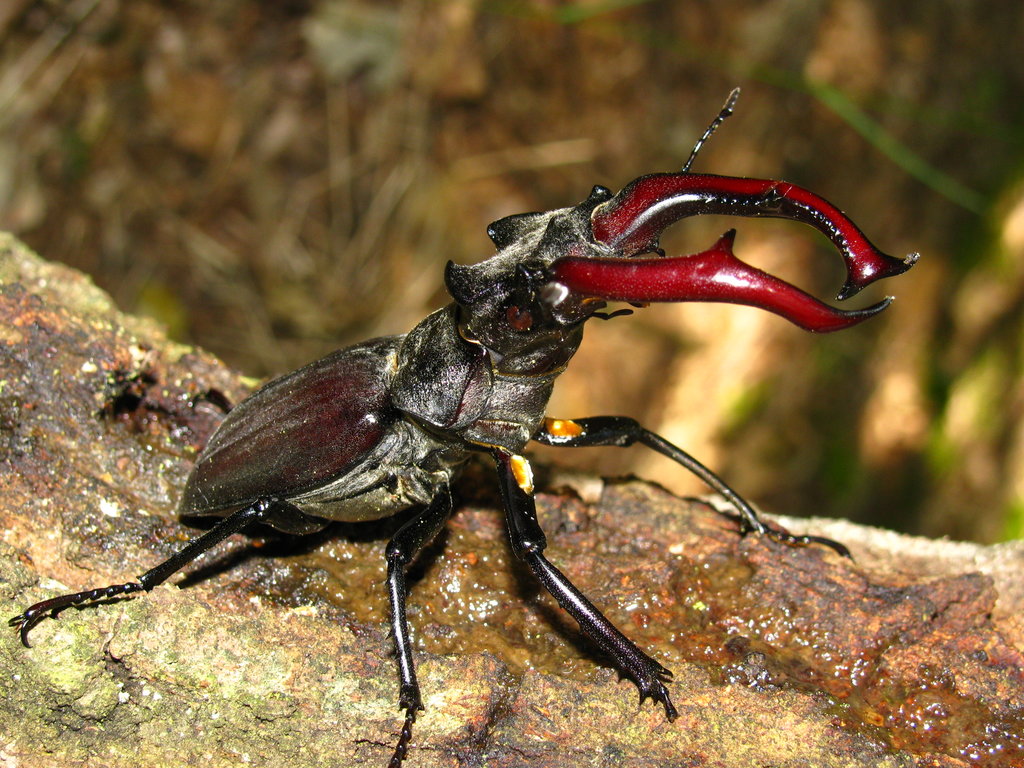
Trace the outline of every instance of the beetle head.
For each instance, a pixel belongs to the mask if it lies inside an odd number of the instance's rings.
[[[488,234],[499,250],[493,256],[475,265],[459,265],[449,262],[445,271],[445,285],[460,307],[461,325],[467,335],[504,354],[522,351],[526,347],[541,348],[555,340],[560,343],[582,323],[605,305],[604,299],[586,293],[573,291],[553,279],[552,265],[567,255],[589,260],[612,256],[613,252],[592,238],[590,215],[599,204],[612,199],[612,192],[602,187],[595,187],[588,198],[577,206],[543,213],[518,214],[495,221],[488,228]]]

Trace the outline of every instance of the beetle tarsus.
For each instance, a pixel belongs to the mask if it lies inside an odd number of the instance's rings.
[[[405,719],[399,738],[391,758],[389,761],[388,768],[401,768],[401,767],[408,752],[408,748],[411,741],[413,725],[416,718],[416,708],[407,708]]]
[[[803,547],[817,544],[830,548],[842,557],[853,560],[852,554],[846,546],[836,541],[826,537],[814,535],[797,535],[765,524],[763,531],[757,532],[781,543],[792,546]]]
[[[10,619],[8,625],[18,629],[21,641],[25,647],[32,647],[28,640],[28,633],[45,618],[55,618],[59,612],[70,607],[80,607],[103,602],[144,590],[144,586],[138,582],[128,582],[59,596],[36,603],[17,616]]]

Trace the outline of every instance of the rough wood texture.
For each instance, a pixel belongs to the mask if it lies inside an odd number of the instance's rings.
[[[574,628],[510,558],[490,477],[481,466],[470,470],[461,486],[464,498],[444,538],[426,554],[413,595],[413,618],[427,710],[418,722],[408,766],[893,766],[1011,766],[1024,764],[1024,551],[1020,543],[991,547],[915,539],[838,522],[786,520],[788,525],[842,540],[855,552],[852,563],[821,547],[796,549],[738,534],[737,524],[700,501],[680,500],[646,483],[548,475],[540,478],[541,517],[551,537],[550,556],[629,634],[677,674],[671,690],[681,717],[670,725],[650,702],[638,709],[635,691],[579,640]],[[308,540],[234,538],[218,553],[146,597],[65,613],[36,627],[28,650],[10,630],[0,640],[0,762],[19,766],[262,765],[316,766],[385,765],[400,725],[395,678],[385,626],[382,549],[393,520],[380,525],[347,526]],[[122,315],[84,276],[37,258],[10,239],[0,239],[0,608],[4,618],[47,596],[131,579],[182,545],[195,531],[174,519],[174,504],[196,450],[208,438],[226,404],[243,398],[248,384],[203,352],[169,343],[152,324]]]

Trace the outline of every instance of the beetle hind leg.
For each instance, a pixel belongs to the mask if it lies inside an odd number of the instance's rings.
[[[258,500],[222,519],[207,532],[193,540],[177,553],[140,576],[138,580],[55,597],[37,603],[11,619],[7,623],[18,630],[22,643],[29,648],[28,632],[46,617],[54,617],[67,607],[82,607],[143,591],[147,592],[162,583],[177,571],[233,534],[256,522],[264,522],[283,502],[270,498]]]
[[[546,419],[540,430],[532,438],[544,444],[562,447],[578,447],[607,446],[626,447],[639,442],[683,466],[726,500],[740,516],[744,529],[796,547],[819,544],[829,547],[844,557],[851,558],[850,552],[843,544],[824,537],[809,535],[795,535],[777,528],[763,521],[750,504],[721,478],[695,458],[656,433],[646,429],[631,417],[604,416],[573,420]]]

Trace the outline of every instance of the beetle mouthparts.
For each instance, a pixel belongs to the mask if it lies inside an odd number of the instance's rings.
[[[734,303],[757,307],[777,314],[807,330],[815,332],[831,332],[852,326],[879,313],[891,303],[891,297],[864,309],[842,310],[827,305],[800,289],[738,259],[732,251],[736,230],[729,230],[710,249],[689,256],[643,259],[564,257],[555,261],[551,268],[554,279],[576,292],[609,300],[635,303],[697,301]]]

